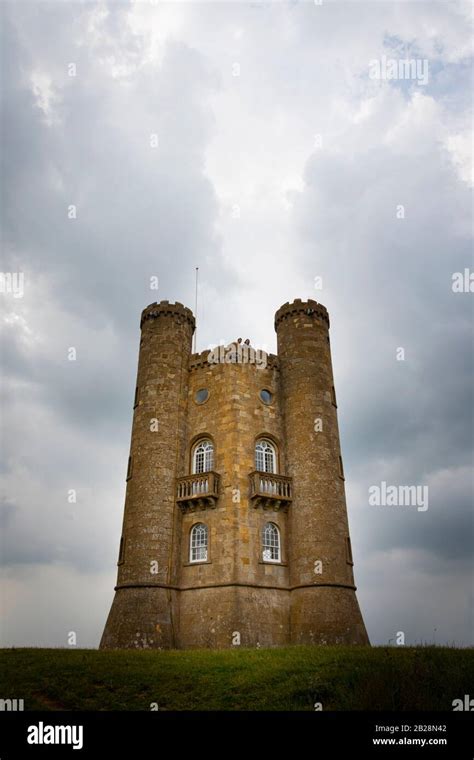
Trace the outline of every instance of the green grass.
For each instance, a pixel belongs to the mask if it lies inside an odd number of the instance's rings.
[[[0,698],[24,698],[26,710],[149,710],[152,702],[158,703],[160,710],[314,710],[314,702],[321,702],[323,710],[451,710],[453,700],[474,692],[474,650],[432,646],[410,647],[297,647],[277,649],[262,649],[170,651],[134,650],[111,651],[51,649],[0,649]]]

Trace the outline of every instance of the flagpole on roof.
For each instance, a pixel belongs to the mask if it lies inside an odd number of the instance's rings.
[[[194,354],[196,351],[197,329],[197,320],[198,298],[198,277],[199,267],[196,267],[195,272],[195,309],[194,313],[196,324],[194,335]]]

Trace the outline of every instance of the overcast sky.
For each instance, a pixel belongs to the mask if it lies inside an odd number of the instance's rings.
[[[328,308],[358,596],[372,643],[385,644],[403,630],[406,642],[473,644],[473,407],[472,292],[453,292],[452,274],[472,268],[472,225],[470,4],[459,2],[277,2],[2,3],[2,271],[24,273],[24,295],[2,292],[2,504],[2,645],[67,646],[69,631],[76,631],[78,647],[97,647],[112,600],[125,491],[141,310],[152,301],[166,299],[194,306],[194,267],[201,268],[197,347],[248,336],[254,344],[275,352],[274,311],[288,299],[314,297]],[[369,505],[368,488],[381,483],[429,486],[429,509]],[[427,78],[374,79],[370,62],[415,59]],[[150,277],[159,277],[159,292],[150,289]],[[68,503],[68,490],[77,490],[77,503]],[[77,361],[68,361],[68,348],[76,348]]]

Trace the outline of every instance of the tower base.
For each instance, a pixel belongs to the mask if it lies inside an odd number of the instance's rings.
[[[170,649],[177,648],[177,632],[178,616],[177,591],[164,588],[144,586],[145,587],[127,587],[117,588],[100,643],[100,649],[157,648],[155,649]]]
[[[193,649],[200,648],[217,649],[243,647],[273,647],[293,645],[370,645],[354,589],[349,587],[319,586],[291,589],[265,588],[242,584],[230,585],[189,589],[180,591],[157,587],[123,587],[117,589],[100,644],[101,649],[149,648],[160,649]]]
[[[354,589],[341,586],[320,586],[292,589],[291,596],[291,644],[307,644],[330,645],[336,644],[351,645],[370,645],[367,633]]]

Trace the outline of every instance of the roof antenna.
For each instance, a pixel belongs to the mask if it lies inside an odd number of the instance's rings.
[[[198,298],[198,277],[199,267],[196,267],[195,272],[195,310],[194,314],[196,322],[196,326],[194,334],[194,349],[193,353],[196,353],[197,326],[197,320]]]

